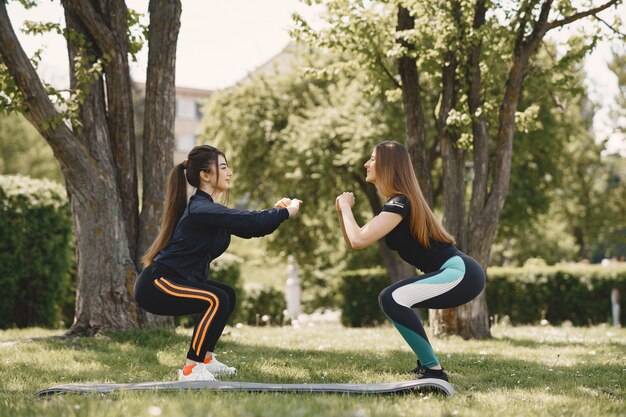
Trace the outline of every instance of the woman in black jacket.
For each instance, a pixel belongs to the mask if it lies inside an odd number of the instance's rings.
[[[195,146],[185,161],[174,167],[169,176],[164,210],[160,232],[142,259],[144,267],[135,284],[135,299],[141,307],[153,314],[171,316],[201,314],[195,326],[185,365],[178,373],[180,380],[215,380],[215,375],[231,374],[236,372],[235,368],[227,366],[217,360],[213,352],[216,344],[235,306],[235,292],[229,285],[207,279],[208,269],[212,260],[220,256],[229,247],[231,234],[244,238],[259,237],[274,232],[282,222],[297,214],[301,200],[284,198],[278,201],[275,208],[258,211],[246,211],[231,209],[215,202],[219,196],[227,193],[233,173],[228,166],[224,153],[209,145]],[[198,189],[187,202],[187,183]]]

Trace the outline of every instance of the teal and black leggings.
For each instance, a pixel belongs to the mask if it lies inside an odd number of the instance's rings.
[[[450,258],[441,266],[440,270],[419,276],[405,279],[386,288],[379,294],[379,303],[383,311],[389,318],[415,353],[422,364],[427,367],[433,367],[440,364],[426,336],[422,323],[413,308],[441,309],[457,307],[474,299],[483,289],[485,285],[485,275],[481,266],[472,258],[463,254],[458,254]]]

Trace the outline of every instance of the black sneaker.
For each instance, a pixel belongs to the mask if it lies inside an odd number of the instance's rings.
[[[419,373],[419,371],[422,366],[422,365],[419,359],[417,361],[417,366],[412,370],[410,372],[415,374]]]
[[[437,378],[449,382],[448,377],[443,368],[439,370],[428,368],[418,363],[418,368],[416,372],[417,375],[416,379]]]

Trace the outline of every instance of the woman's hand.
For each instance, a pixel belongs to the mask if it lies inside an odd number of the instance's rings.
[[[289,204],[286,208],[288,209],[289,213],[289,218],[293,217],[298,213],[300,205],[302,202],[301,200],[294,198],[295,199],[291,199]]]
[[[343,193],[337,197],[336,202],[336,207],[338,211],[339,211],[345,208],[351,208],[354,206],[355,202],[355,198],[353,193],[351,192],[345,192]]]
[[[298,213],[300,204],[303,202],[298,199],[282,198],[275,203],[275,208],[287,208],[289,212],[289,218],[294,217]]]
[[[276,208],[287,208],[291,203],[291,199],[287,198],[282,198],[276,202],[274,206]]]

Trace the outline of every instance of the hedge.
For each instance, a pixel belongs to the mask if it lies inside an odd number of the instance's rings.
[[[612,288],[617,288],[620,292],[622,299],[626,299],[626,267],[607,267],[591,265],[576,265],[572,266],[508,268],[489,267],[487,281],[487,300],[490,316],[498,318],[507,316],[513,324],[527,324],[538,323],[544,319],[553,324],[559,324],[567,320],[576,325],[607,323],[611,321],[611,309],[610,296]],[[376,325],[385,321],[385,316],[380,310],[377,299],[379,292],[391,283],[385,270],[380,268],[355,270],[345,272],[340,276],[339,291],[343,325],[357,327]],[[624,306],[622,306],[620,322],[624,323]]]
[[[508,316],[513,324],[536,323],[544,319],[553,324],[558,324],[567,320],[576,325],[607,323],[611,321],[611,307],[610,296],[612,288],[617,288],[624,300],[626,287],[626,266],[608,267],[597,265],[558,265],[551,267],[498,268],[489,268],[487,282],[487,299],[490,315],[499,317]],[[624,318],[624,305],[621,307],[621,323]]]
[[[340,277],[339,289],[340,299],[340,307],[342,311],[341,320],[343,325],[351,327],[359,327],[376,325],[384,322],[387,319],[380,309],[378,301],[378,296],[383,289],[391,284],[386,271],[382,268],[373,268],[348,271],[344,272]]]
[[[73,260],[71,218],[65,190],[60,184],[46,180],[38,180],[23,176],[0,176],[0,286],[2,293],[0,300],[0,328],[37,326],[48,327],[58,327],[68,324],[63,322],[63,312],[72,301],[72,292],[71,272],[73,268]]]

